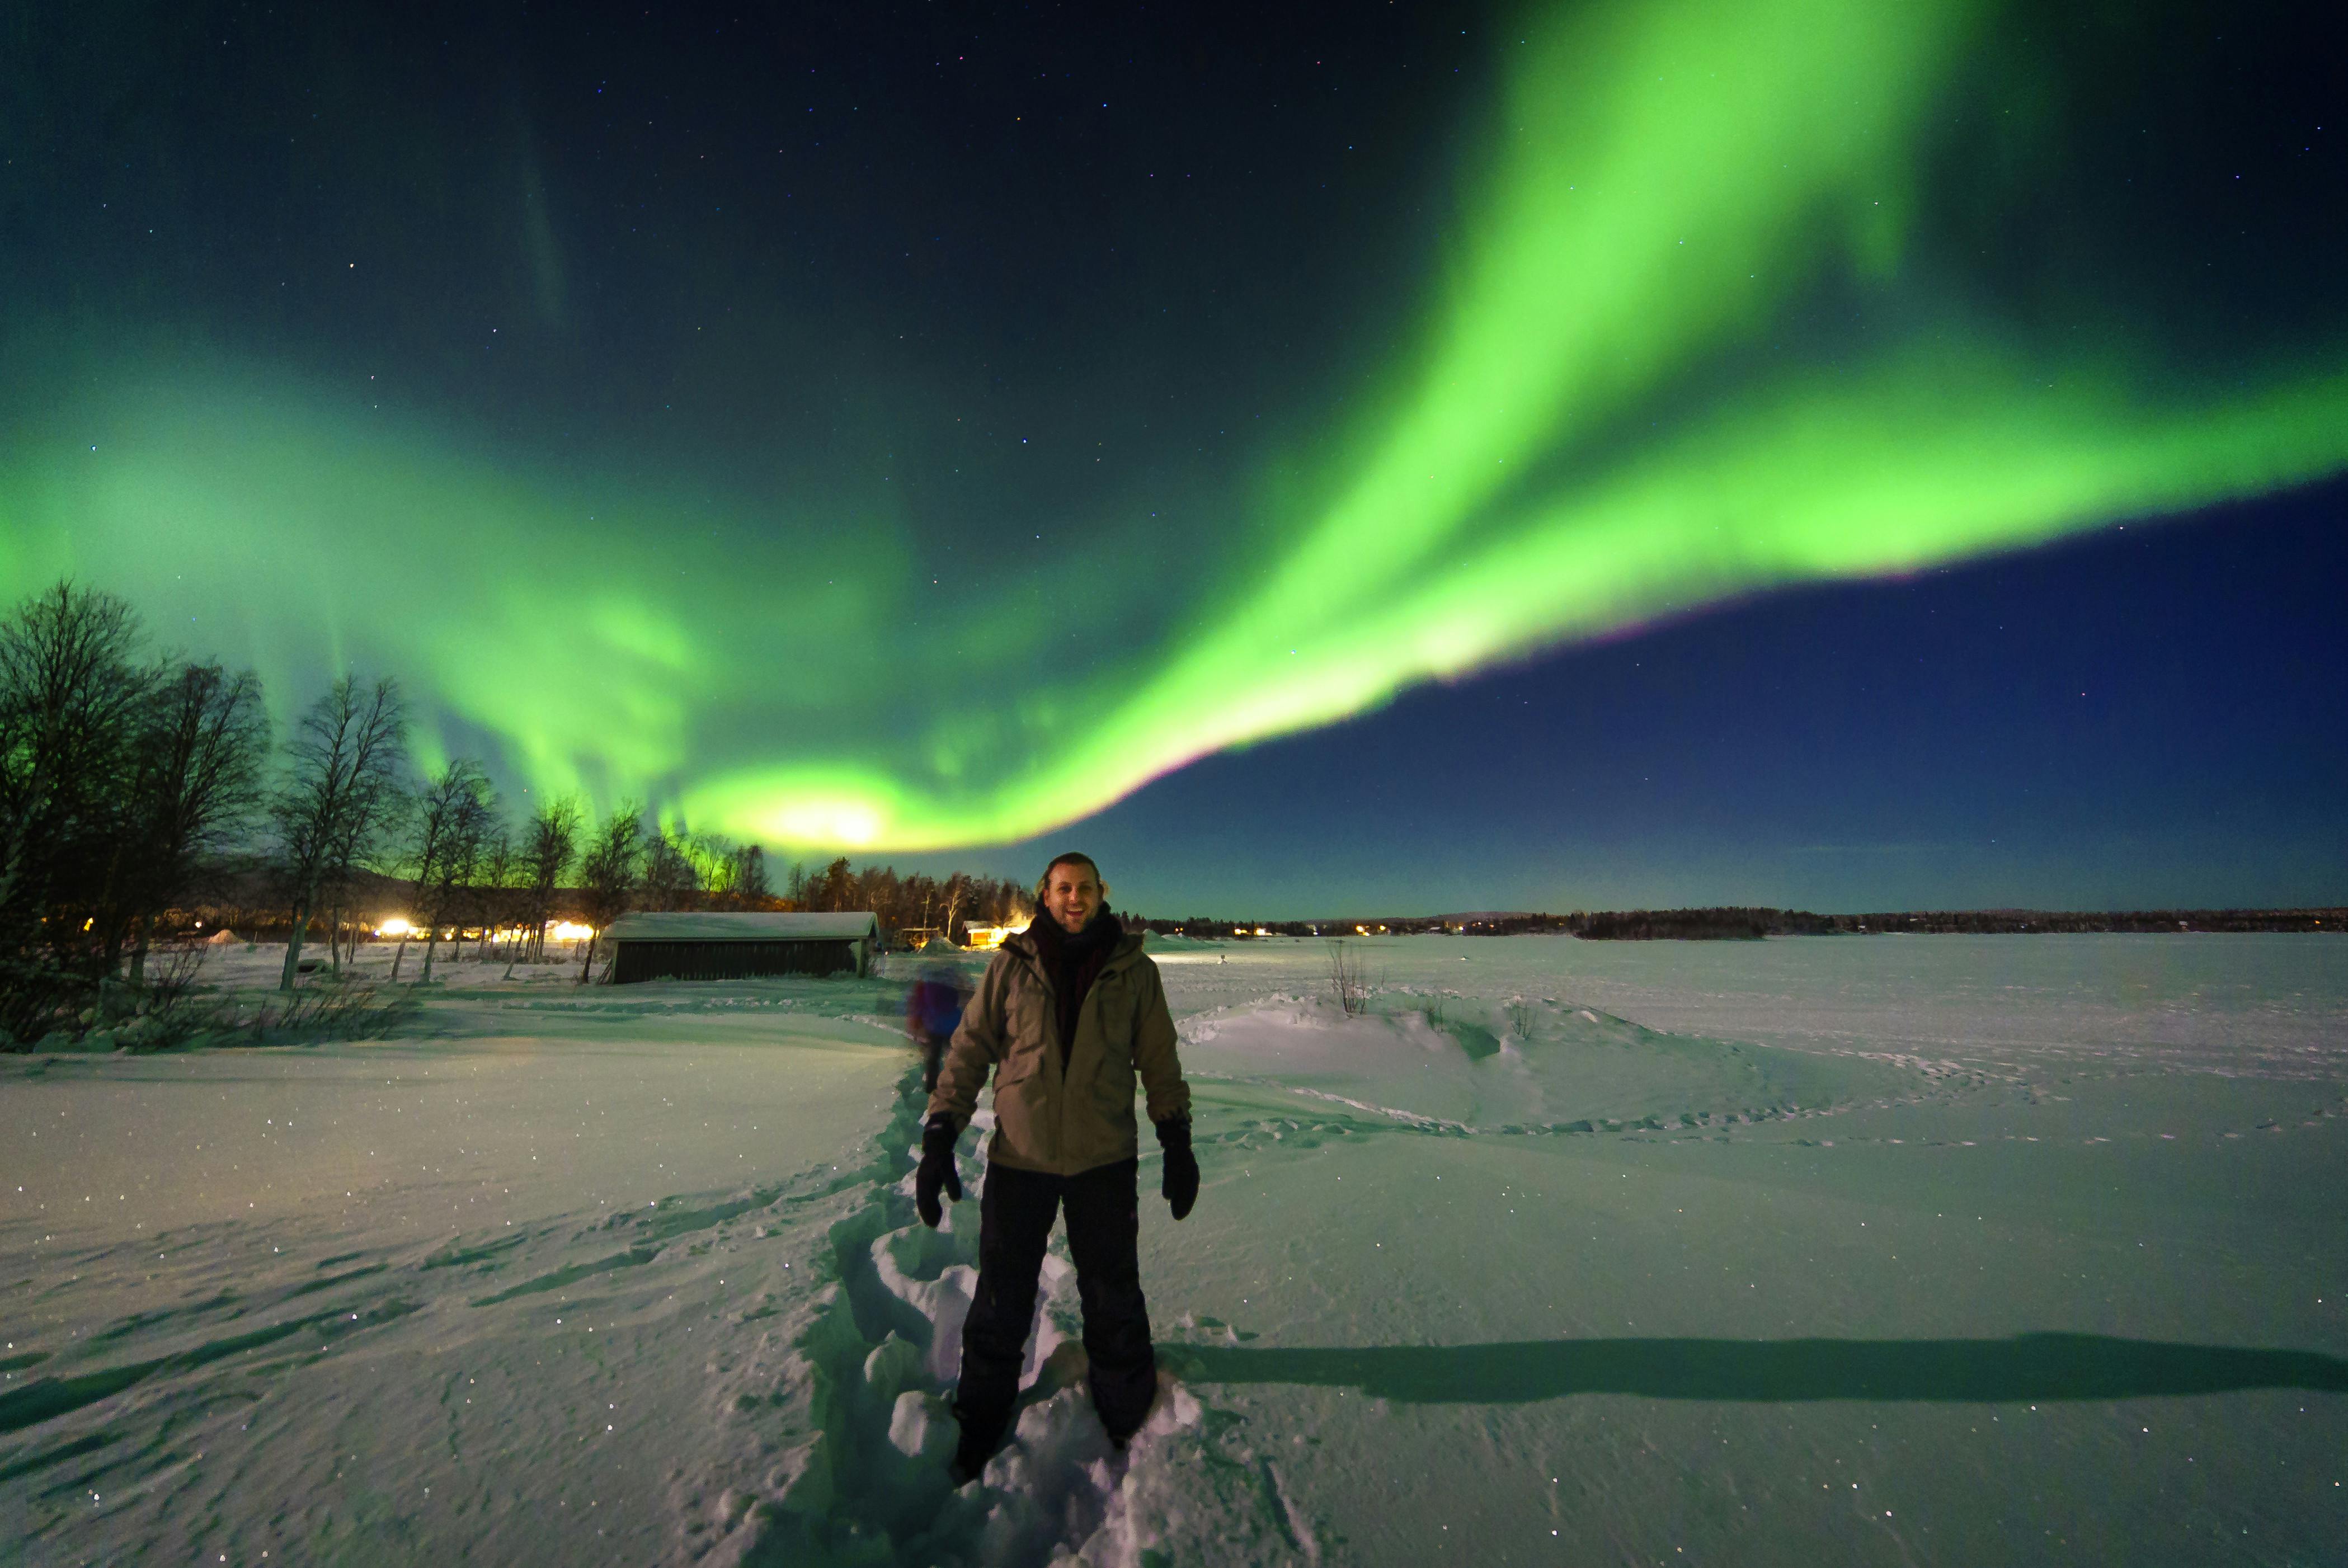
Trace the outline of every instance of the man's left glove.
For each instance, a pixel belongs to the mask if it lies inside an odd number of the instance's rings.
[[[1189,1119],[1179,1117],[1153,1123],[1162,1148],[1164,1163],[1161,1193],[1169,1203],[1173,1220],[1181,1221],[1192,1211],[1199,1191],[1200,1174],[1191,1146]]]
[[[940,1224],[943,1212],[940,1201],[941,1188],[952,1202],[961,1202],[964,1193],[957,1171],[954,1151],[959,1134],[950,1114],[942,1111],[932,1116],[925,1125],[922,1156],[916,1175],[916,1210],[923,1224],[934,1229]]]

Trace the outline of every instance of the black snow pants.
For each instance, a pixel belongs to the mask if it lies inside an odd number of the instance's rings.
[[[1109,1434],[1121,1441],[1138,1429],[1155,1398],[1156,1374],[1152,1339],[1138,1269],[1137,1160],[1128,1160],[1065,1177],[989,1164],[982,1201],[979,1278],[963,1331],[963,1367],[954,1402],[965,1454],[983,1457],[1001,1444],[1017,1394],[1025,1348],[1035,1316],[1039,1274],[1056,1213],[1065,1204],[1070,1251],[1076,1269],[1091,1389],[1097,1413]]]

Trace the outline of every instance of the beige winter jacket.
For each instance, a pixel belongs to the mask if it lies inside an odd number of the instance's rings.
[[[968,1124],[990,1068],[994,1070],[996,1129],[987,1152],[989,1161],[1035,1171],[1069,1175],[1137,1156],[1138,1150],[1134,1104],[1138,1073],[1152,1122],[1189,1114],[1189,1094],[1177,1055],[1177,1037],[1157,967],[1143,953],[1140,934],[1118,939],[1083,1002],[1072,1049],[1064,1070],[1053,986],[1033,939],[1023,933],[1006,937],[953,1034],[925,1116],[949,1112],[958,1128]]]

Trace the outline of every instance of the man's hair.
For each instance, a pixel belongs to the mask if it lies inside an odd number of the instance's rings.
[[[1048,888],[1054,871],[1066,864],[1081,864],[1089,870],[1096,882],[1100,883],[1105,896],[1107,888],[1097,863],[1088,855],[1076,851],[1067,851],[1056,856],[1045,867],[1035,887],[1035,897],[1040,904]]]

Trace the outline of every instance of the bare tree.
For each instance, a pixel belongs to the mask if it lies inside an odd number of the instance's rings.
[[[354,794],[340,833],[336,836],[323,886],[331,903],[330,936],[348,930],[349,954],[355,960],[356,931],[349,917],[350,902],[358,869],[383,870],[391,861],[394,830],[407,804],[404,723],[394,753],[385,758],[379,770],[366,776]],[[335,974],[341,975],[340,948],[331,951]]]
[[[511,887],[520,855],[510,829],[499,811],[491,820],[479,861],[479,879],[474,893],[473,907],[480,921],[481,937],[478,958],[485,963],[494,956],[495,934],[507,911]]]
[[[840,856],[818,873],[812,873],[807,879],[804,896],[806,908],[817,911],[837,911],[848,908],[852,895],[853,881],[849,860]]]
[[[263,807],[270,732],[258,678],[249,671],[231,675],[216,664],[188,664],[155,688],[138,739],[131,801],[136,843],[136,929],[128,977],[141,985],[158,914],[188,893],[204,862],[252,829]]]
[[[497,830],[497,808],[487,777],[475,764],[451,763],[443,777],[453,776],[445,840],[435,874],[424,893],[427,941],[418,985],[429,984],[441,925],[454,922],[452,939],[458,959],[461,957],[463,916],[475,905],[484,857]]]
[[[916,872],[905,877],[902,888],[903,905],[901,924],[926,932],[937,929],[933,922],[938,898],[938,886],[934,878]]]
[[[961,943],[968,941],[966,931],[959,930],[962,910],[968,902],[972,892],[972,878],[958,872],[949,874],[941,891],[942,918],[939,927],[950,942]]]
[[[737,885],[741,868],[741,847],[724,834],[696,830],[685,837],[682,846],[697,879],[697,894],[700,907],[715,910],[731,910],[739,907]]]
[[[586,920],[592,930],[582,958],[581,984],[587,980],[602,932],[613,921],[625,913],[635,892],[644,847],[639,804],[625,800],[589,843],[582,862],[582,896]]]
[[[702,879],[688,851],[687,841],[657,828],[642,841],[642,899],[644,907],[655,912],[691,909],[697,902]]]
[[[290,770],[273,804],[280,873],[292,898],[292,929],[279,989],[293,989],[306,930],[320,896],[368,852],[398,804],[397,785],[405,759],[405,708],[396,682],[387,676],[363,689],[345,675],[306,712],[288,747]]]
[[[695,831],[684,841],[684,850],[698,877],[702,907],[723,910],[763,910],[775,901],[762,847],[742,844],[722,834]]]
[[[867,864],[855,878],[848,907],[872,912],[884,932],[892,933],[902,923],[899,912],[902,885],[892,866],[873,867]]]
[[[139,626],[129,607],[118,598],[61,583],[19,605],[0,632],[0,1021],[14,1034],[36,1033],[69,997],[94,985],[118,947],[122,923],[110,884],[122,868],[124,812],[138,717],[153,686],[153,676],[133,658]]]
[[[520,852],[520,873],[526,888],[526,919],[531,930],[531,955],[543,959],[547,926],[552,918],[555,893],[577,855],[577,838],[583,811],[576,799],[567,798],[541,806],[528,826]]]
[[[1329,976],[1332,995],[1344,1015],[1350,1016],[1364,1013],[1367,1008],[1372,984],[1358,955],[1348,953],[1346,944],[1340,939],[1327,943],[1329,954]]]
[[[735,868],[732,873],[733,895],[737,907],[756,911],[767,909],[775,901],[771,888],[763,848],[755,843],[738,849],[735,857]]]
[[[426,917],[454,848],[463,804],[487,784],[476,763],[462,758],[449,762],[418,791],[404,813],[405,820],[397,863],[409,881],[411,931],[403,934],[396,953],[391,979],[397,980],[415,920]]]

